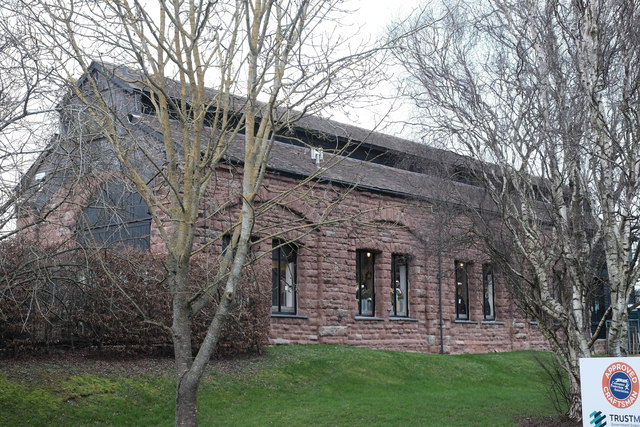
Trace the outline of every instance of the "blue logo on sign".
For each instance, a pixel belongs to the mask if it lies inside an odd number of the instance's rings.
[[[618,371],[612,375],[609,381],[609,387],[614,397],[619,400],[624,400],[628,398],[631,393],[631,380],[629,376],[624,372]]]
[[[591,421],[589,422],[595,426],[593,427],[602,427],[606,426],[606,415],[602,414],[603,413],[599,411],[595,411],[590,414]]]

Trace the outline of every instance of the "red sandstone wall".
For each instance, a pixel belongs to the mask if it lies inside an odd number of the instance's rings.
[[[270,236],[277,229],[283,230],[302,221],[316,221],[326,206],[327,195],[348,193],[329,219],[350,218],[318,229],[285,233],[284,238],[296,239],[300,246],[297,269],[298,293],[296,316],[271,316],[271,344],[344,344],[375,348],[436,353],[442,350],[447,353],[487,352],[545,348],[545,342],[536,327],[519,313],[496,272],[496,321],[484,322],[482,311],[482,264],[489,259],[469,241],[452,242],[455,234],[465,235],[464,221],[429,204],[363,191],[352,191],[323,184],[310,184],[283,200],[280,207],[275,207],[258,218],[254,230],[258,237]],[[356,292],[356,249],[369,249],[376,252],[376,312],[373,318],[357,317]],[[391,269],[391,256],[395,253],[412,255],[409,265],[409,318],[389,317]],[[469,280],[470,321],[455,321],[454,262],[457,258],[474,262]],[[264,201],[294,185],[296,181],[288,178],[268,176],[265,181]],[[443,342],[439,338],[438,247],[442,258]],[[253,250],[265,256],[257,262],[256,268],[270,269],[270,240],[266,239]],[[222,171],[218,177],[218,186],[214,199],[220,203],[233,196],[235,185],[223,186]],[[222,230],[229,226],[223,215],[201,223],[201,229]],[[438,245],[434,237],[438,226],[446,229]],[[265,282],[265,292],[269,292],[271,284]]]
[[[265,271],[262,277],[269,277],[271,244],[270,235],[295,227],[279,237],[295,240],[299,246],[297,280],[297,316],[271,316],[270,340],[272,344],[341,344],[403,351],[459,353],[502,351],[545,348],[545,342],[537,328],[519,313],[496,272],[496,321],[487,323],[482,320],[482,264],[489,260],[472,242],[465,240],[465,220],[434,205],[367,191],[359,191],[318,183],[311,183],[296,190],[257,218],[253,233],[264,241],[252,248],[257,259],[254,267]],[[198,225],[196,244],[202,244],[222,235],[234,221],[233,211],[239,207],[240,170],[220,169],[211,185],[210,197],[204,200]],[[376,252],[376,312],[373,318],[356,317],[356,249],[368,249]],[[389,317],[391,269],[391,257],[394,253],[409,254],[409,318]],[[459,259],[474,262],[469,279],[470,321],[455,321],[454,261]],[[71,231],[77,212],[76,208],[57,213],[40,229],[51,241],[59,241]],[[267,176],[258,208],[265,207],[269,200],[294,186],[298,181],[287,177]],[[440,332],[438,254],[441,258],[443,314],[442,341]],[[152,223],[151,250],[161,252],[166,249]],[[213,244],[207,250],[214,269],[221,244]],[[314,228],[301,228],[301,224],[312,224],[324,215],[329,224]],[[327,215],[331,201],[341,196],[344,200]],[[270,293],[271,283],[264,283],[264,293]]]
[[[296,240],[300,246],[298,261],[298,311],[295,317],[271,317],[271,343],[330,343],[412,351],[454,353],[500,351],[544,347],[544,342],[536,327],[518,313],[496,271],[496,322],[482,322],[482,263],[488,260],[466,237],[465,218],[457,217],[455,209],[388,195],[311,182],[292,191],[256,219],[255,236],[266,239],[253,248],[257,260],[254,268],[263,269],[268,278],[270,267],[271,235],[291,228],[281,237]],[[239,207],[241,167],[218,168],[210,187],[210,196],[202,202],[196,244],[205,244],[222,235],[234,222],[233,211]],[[358,248],[376,251],[376,318],[356,318],[355,252]],[[390,318],[388,308],[390,304],[391,257],[393,253],[409,254],[409,318]],[[73,199],[83,192],[73,191],[68,201],[40,227],[39,239],[58,244],[67,237],[72,238],[80,201]],[[454,259],[475,262],[469,282],[470,322],[455,322]],[[266,177],[257,210],[265,209],[272,198],[294,188],[298,180],[271,175]],[[157,229],[151,224],[151,250],[161,252],[165,250]],[[208,246],[207,251],[214,269],[221,248],[219,243]],[[301,228],[303,224],[311,225],[321,218],[330,223],[316,228]],[[443,304],[441,341],[439,303],[441,295]],[[131,102],[132,98],[119,92],[119,102]],[[112,159],[106,154],[104,169],[108,169]],[[157,146],[156,141],[150,138],[147,150]],[[270,293],[271,283],[264,283],[264,293]],[[341,203],[333,207],[333,202],[340,199]],[[440,273],[442,286],[439,293]]]

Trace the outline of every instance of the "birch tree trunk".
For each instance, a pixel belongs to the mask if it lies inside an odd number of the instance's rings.
[[[425,8],[399,26],[398,34],[405,33],[395,52],[411,83],[402,85],[417,107],[414,121],[431,141],[447,141],[447,146],[473,158],[464,166],[486,192],[486,199],[495,207],[488,213],[481,201],[467,208],[478,231],[521,308],[538,323],[550,344],[557,353],[570,377],[569,415],[574,419],[580,418],[578,358],[590,356],[595,339],[593,325],[602,319],[591,319],[591,306],[605,302],[594,297],[608,289],[610,320],[608,348],[610,355],[623,356],[627,345],[629,299],[638,280],[638,231],[640,127],[637,113],[640,85],[640,15],[638,3],[630,0],[534,1],[487,0],[479,2],[444,2],[444,7]]]
[[[136,0],[38,0],[34,2],[16,0],[16,10],[37,25],[37,37],[56,66],[57,78],[68,83],[69,96],[64,101],[83,104],[90,119],[101,124],[101,137],[111,148],[118,168],[148,205],[154,226],[164,246],[167,278],[172,300],[172,324],[166,326],[173,336],[176,383],[176,426],[197,426],[197,391],[202,374],[216,346],[240,282],[243,269],[252,261],[248,255],[256,215],[255,202],[260,192],[271,147],[278,131],[291,128],[301,117],[345,104],[377,78],[373,50],[360,45],[343,50],[347,38],[335,39],[328,34],[340,13],[339,0],[223,0],[219,1],[171,0],[150,4]],[[193,243],[205,196],[215,191],[215,175],[221,162],[228,160],[230,145],[242,143],[242,188],[233,196],[241,206],[229,214],[230,246],[202,289],[193,289],[190,277],[192,255],[217,240]],[[133,130],[124,106],[114,104],[110,78],[133,86],[131,97],[145,96],[154,118],[146,117],[161,143],[144,141]],[[193,318],[215,301],[217,305],[203,342],[193,342]],[[114,62],[95,65],[93,58]],[[275,197],[294,194],[295,187]],[[82,80],[73,79],[82,71]],[[90,141],[78,141],[88,147]]]

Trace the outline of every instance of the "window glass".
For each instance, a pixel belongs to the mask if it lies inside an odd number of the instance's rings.
[[[151,217],[147,205],[139,194],[131,191],[121,183],[110,181],[105,186],[85,209],[77,224],[80,229],[79,237],[87,244],[94,245],[104,245],[108,246],[118,243],[124,243],[140,249],[149,249],[150,243],[150,235]]]
[[[277,313],[296,313],[296,295],[297,273],[296,269],[297,257],[297,247],[274,239],[272,254],[272,312]]]
[[[468,266],[466,262],[456,261],[455,266],[456,294],[456,318],[462,320],[468,320],[469,318],[468,280],[468,274],[467,270]]]
[[[375,312],[375,254],[367,250],[358,250],[356,253],[356,295],[358,314],[364,316],[373,316]]]
[[[408,257],[405,255],[394,254],[392,257],[392,271],[391,294],[391,308],[390,312],[392,316],[408,316]]]
[[[483,314],[485,320],[495,320],[495,296],[494,281],[493,266],[490,264],[485,264],[483,267]]]
[[[222,248],[222,256],[226,256],[227,250],[231,247],[232,241],[232,235],[228,233],[222,236],[222,242],[221,240]],[[235,256],[236,252],[236,248],[233,248],[233,256]]]

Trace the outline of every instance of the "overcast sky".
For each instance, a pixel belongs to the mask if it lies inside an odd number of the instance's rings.
[[[394,20],[406,17],[409,13],[423,2],[423,0],[349,0],[345,3],[349,9],[359,9],[351,15],[354,23],[359,23],[366,24],[363,28],[364,32],[368,32],[375,36],[383,33],[386,27]]]
[[[346,8],[355,11],[349,15],[344,17],[341,23],[356,28],[360,28],[360,35],[365,41],[369,42],[384,36],[389,25],[393,22],[405,18],[425,0],[348,0],[344,3]],[[375,127],[382,132],[413,139],[415,138],[408,129],[404,129],[399,123],[406,119],[410,111],[411,106],[402,104],[393,106],[389,103],[382,103],[379,105],[366,108],[359,107],[355,110],[345,114],[341,112],[334,112],[332,118],[339,121],[369,129]],[[378,94],[386,96],[393,96],[395,90],[392,85],[383,83],[379,87],[372,89]],[[387,115],[390,108],[394,110]]]

